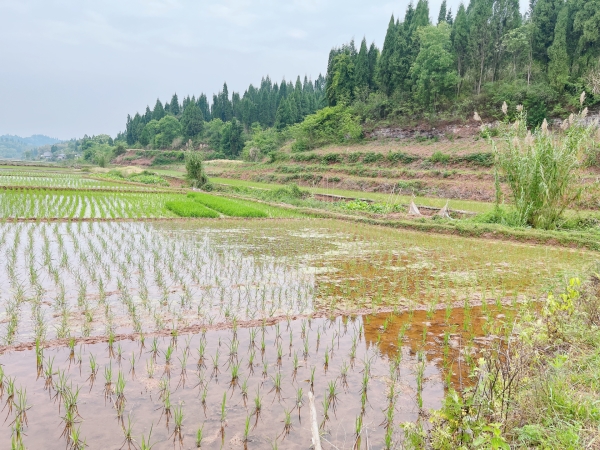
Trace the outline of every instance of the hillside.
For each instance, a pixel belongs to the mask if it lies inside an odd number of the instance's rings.
[[[34,135],[24,138],[18,136],[8,135],[0,136],[0,159],[25,159],[25,151],[35,149],[43,146],[57,144],[60,140],[43,135]]]

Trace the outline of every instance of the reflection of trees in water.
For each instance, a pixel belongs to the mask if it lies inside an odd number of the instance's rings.
[[[390,360],[396,357],[398,350],[398,335],[404,330],[403,346],[416,361],[418,351],[423,350],[428,364],[433,364],[438,370],[442,380],[447,376],[444,361],[448,362],[446,367],[451,367],[452,371],[450,382],[453,388],[457,390],[469,383],[469,366],[465,360],[464,351],[472,337],[474,351],[478,352],[487,340],[486,329],[489,329],[489,318],[497,325],[506,311],[490,305],[486,308],[478,307],[470,307],[467,313],[464,308],[455,308],[451,310],[450,318],[446,320],[446,310],[436,310],[433,314],[420,310],[395,315],[384,313],[365,317],[364,324],[364,333],[367,346],[377,346],[381,354],[387,356]],[[444,337],[447,332],[449,339],[447,350],[447,356],[444,356]],[[422,345],[424,340],[423,335],[426,326],[425,346]],[[476,359],[476,354],[471,356]]]

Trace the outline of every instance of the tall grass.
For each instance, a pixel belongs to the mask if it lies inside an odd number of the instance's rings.
[[[511,192],[516,211],[518,225],[546,229],[555,229],[559,224],[564,211],[580,196],[582,189],[578,179],[578,169],[581,164],[581,155],[584,145],[591,135],[592,127],[582,125],[587,110],[582,111],[578,116],[571,116],[563,128],[564,133],[553,133],[548,130],[546,121],[531,133],[526,126],[526,112],[520,107],[515,122],[506,124],[503,128],[503,141],[501,146],[493,142],[496,158],[497,178],[500,174],[505,177]],[[500,199],[500,185],[496,183],[498,203]]]

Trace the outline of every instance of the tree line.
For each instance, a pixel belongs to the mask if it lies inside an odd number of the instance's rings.
[[[169,102],[163,104],[158,98],[153,109],[148,106],[143,114],[137,113],[132,117],[128,115],[125,132],[116,138],[126,141],[129,146],[139,145],[157,148],[167,148],[180,146],[190,140],[194,143],[204,143],[227,157],[238,157],[248,134],[254,127],[283,129],[290,125],[300,122],[308,115],[313,113],[324,106],[325,79],[320,75],[314,82],[305,77],[303,81],[298,77],[295,83],[289,82],[273,83],[269,77],[264,78],[258,88],[252,85],[241,95],[234,91],[230,96],[226,82],[220,92],[214,95],[210,104],[205,94],[201,94],[198,98],[186,96],[181,103],[176,93]]]
[[[529,112],[529,120],[539,124],[547,115],[560,115],[575,107],[582,90],[588,90],[588,104],[600,101],[600,0],[532,0],[528,13],[520,15],[518,0],[470,0],[467,5],[461,3],[455,15],[443,1],[436,20],[432,23],[427,0],[419,0],[415,7],[410,3],[402,20],[391,18],[381,50],[363,40],[358,50],[353,42],[331,49],[326,76],[326,95],[329,106],[354,104],[362,108],[363,113],[374,120],[396,115],[407,117],[417,113],[462,112],[474,109],[496,111],[503,101],[525,104]]]

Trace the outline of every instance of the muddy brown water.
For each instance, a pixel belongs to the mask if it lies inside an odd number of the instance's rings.
[[[152,430],[154,448],[196,448],[195,440],[198,427],[203,429],[202,448],[271,448],[276,440],[279,448],[308,448],[310,444],[308,393],[311,388],[310,378],[314,368],[314,391],[319,422],[322,428],[324,448],[352,448],[355,442],[356,417],[363,416],[362,445],[366,448],[383,448],[386,411],[390,406],[390,387],[394,385],[394,442],[402,441],[401,423],[419,420],[416,376],[418,365],[423,364],[423,412],[440,407],[447,386],[445,369],[452,372],[448,381],[454,389],[467,380],[468,370],[461,355],[461,343],[470,339],[478,349],[484,342],[486,323],[504,321],[508,310],[490,306],[481,308],[441,310],[431,313],[420,311],[398,315],[389,314],[292,321],[262,328],[213,331],[174,338],[157,338],[158,354],[152,353],[153,338],[145,338],[143,349],[140,340],[114,342],[112,357],[106,342],[91,345],[48,349],[44,351],[45,368],[53,360],[53,386],[47,387],[43,372],[38,376],[35,350],[6,353],[0,359],[6,377],[14,377],[15,389],[25,389],[28,406],[24,442],[28,449],[64,449],[68,440],[63,436],[65,408],[58,391],[62,371],[71,390],[79,390],[77,426],[89,449],[128,449],[123,430],[131,418],[134,439],[138,442]],[[6,406],[2,414],[6,419],[0,429],[0,440],[4,449],[9,447],[15,413]],[[125,379],[125,406],[120,420],[116,406],[115,384],[120,371]],[[167,380],[172,405],[170,418],[161,399],[161,380]],[[174,412],[179,404],[184,414],[181,437],[174,434]],[[335,383],[335,397],[328,409],[329,420],[324,420],[324,402],[330,383]],[[365,369],[370,373],[364,413],[361,404],[361,392]],[[89,360],[94,357],[99,370],[92,383]],[[107,397],[105,374],[109,367],[112,371],[112,384]],[[203,364],[198,366],[198,350],[202,341],[206,346]],[[240,364],[239,380],[232,384],[231,367]],[[256,416],[254,402],[258,391],[262,401],[261,413]],[[222,427],[221,408],[224,393],[226,397],[226,419]],[[251,419],[248,441],[244,444],[244,430],[247,417]],[[296,402],[298,389],[302,389],[304,402],[299,409]],[[170,346],[174,349],[168,370],[165,354]],[[286,410],[291,414],[291,429],[285,430]],[[445,357],[443,341],[446,331],[450,339]],[[274,387],[277,374],[281,375],[281,392]],[[248,397],[244,398],[242,386],[246,380]],[[254,365],[249,366],[250,352],[254,352]],[[298,370],[294,372],[294,354],[298,359]],[[400,365],[397,370],[392,363],[399,356]],[[1,403],[6,404],[8,395],[6,388]],[[237,341],[237,356],[230,348]],[[218,371],[213,370],[218,353]],[[348,366],[346,378],[342,375],[344,366]],[[330,360],[325,368],[325,353]],[[147,372],[154,366],[153,377]],[[304,356],[305,342],[309,352]],[[357,348],[352,359],[353,344]],[[252,345],[251,334],[256,333]]]

